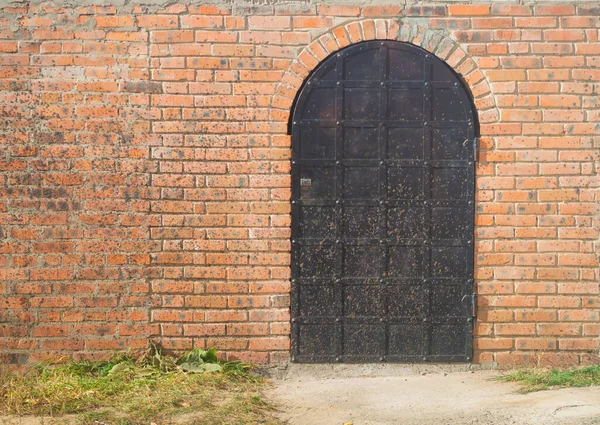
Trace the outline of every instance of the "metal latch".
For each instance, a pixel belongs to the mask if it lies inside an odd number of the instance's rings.
[[[312,183],[311,179],[309,178],[301,178],[300,181],[300,186],[303,187],[310,187]]]
[[[474,319],[476,316],[477,311],[476,300],[476,295],[477,294],[473,293],[469,295],[464,295],[461,300],[463,303],[466,299],[470,299],[471,305],[471,315]]]
[[[477,162],[478,160],[478,138],[474,138],[473,141],[473,153],[474,161]]]

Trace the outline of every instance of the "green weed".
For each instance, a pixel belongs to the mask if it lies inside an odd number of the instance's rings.
[[[521,370],[503,375],[498,378],[500,381],[509,382],[515,382],[520,384],[523,392],[531,392],[566,387],[583,387],[600,385],[600,365],[594,365],[576,369],[564,370],[557,369],[545,370],[536,369],[526,370]]]
[[[0,373],[0,415],[30,415],[59,416],[67,414],[76,414],[81,424],[139,425],[153,422],[163,424],[182,422],[188,424],[235,424],[258,423],[278,424],[273,415],[273,407],[263,399],[262,391],[266,381],[252,372],[252,365],[240,362],[225,362],[218,359],[214,351],[195,350],[179,358],[163,355],[158,347],[152,346],[147,355],[140,359],[125,355],[118,355],[107,361],[71,361],[58,365],[40,364],[24,375]]]

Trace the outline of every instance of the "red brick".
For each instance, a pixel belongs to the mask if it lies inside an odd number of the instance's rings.
[[[537,15],[566,15],[573,14],[575,10],[574,5],[562,4],[553,5],[549,4],[542,5],[538,5],[534,6],[534,13]]]
[[[243,336],[247,335],[251,336],[260,335],[267,335],[269,331],[268,325],[261,323],[251,323],[243,324],[227,324],[227,335],[239,336]]]
[[[359,16],[360,12],[360,8],[355,6],[348,6],[326,5],[318,5],[318,11],[319,15],[330,16],[337,16],[335,17],[344,16]]]
[[[94,18],[96,23],[96,27],[99,28],[128,27],[134,27],[134,18],[131,16],[126,16],[106,15],[104,16],[97,16]]]
[[[248,24],[250,29],[277,29],[282,30],[287,29],[291,27],[291,17],[281,16],[276,17],[272,16],[252,16],[248,18]]]
[[[201,337],[210,336],[220,336],[225,334],[226,325],[222,324],[191,324],[189,325],[184,325],[183,327],[185,336],[203,336]]]
[[[516,324],[495,324],[495,331],[496,335],[500,336],[505,335],[533,335],[535,332],[535,324],[520,323]]]
[[[448,10],[450,16],[482,16],[490,14],[490,5],[449,5]]]
[[[551,322],[557,320],[557,316],[556,311],[552,310],[544,310],[540,309],[538,310],[520,310],[516,311],[516,320],[520,322]],[[539,332],[540,327],[537,331]]]
[[[224,27],[224,20],[222,16],[183,16],[179,19],[181,20],[181,28],[207,28],[216,29]]]
[[[595,338],[575,338],[569,339],[565,338],[559,340],[559,349],[562,350],[576,351],[593,350],[598,350],[598,341],[597,337]]]
[[[399,16],[402,10],[401,6],[389,5],[383,6],[367,6],[362,8],[362,17],[392,17]]]
[[[515,342],[516,349],[529,350],[552,350],[556,349],[557,344],[557,340],[552,338],[517,338]]]
[[[323,17],[306,17],[298,16],[292,18],[292,25],[294,29],[317,28],[328,28],[333,26],[333,21],[331,18]]]
[[[496,81],[521,81],[526,79],[526,74],[525,70],[488,70],[487,73],[489,81],[493,82]]]
[[[156,28],[164,29],[167,28],[177,28],[179,24],[178,21],[178,17],[173,15],[138,15],[137,18],[137,23],[139,27]]]
[[[526,18],[515,18],[515,24],[517,27],[532,28],[554,28],[558,26],[558,22],[557,18],[553,17],[530,17]]]

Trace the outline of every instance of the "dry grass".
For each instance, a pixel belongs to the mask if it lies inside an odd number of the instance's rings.
[[[22,377],[6,372],[0,374],[0,415],[13,415],[58,416],[77,413],[77,422],[84,424],[137,425],[154,423],[161,424],[181,423],[190,424],[280,424],[273,416],[273,408],[263,399],[262,390],[266,383],[264,379],[252,373],[248,365],[237,363],[221,363],[223,370],[219,372],[188,373],[177,367],[163,367],[124,356],[120,356],[105,362],[69,362],[58,366],[40,365]],[[169,361],[169,365],[175,365],[175,361]]]

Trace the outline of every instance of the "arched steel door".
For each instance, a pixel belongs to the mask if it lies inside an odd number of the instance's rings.
[[[299,94],[293,114],[292,135],[292,360],[298,362],[369,362],[470,361],[472,349],[473,229],[475,115],[467,92],[454,72],[438,58],[413,45],[392,41],[372,41],[353,45],[327,58],[311,75]]]

